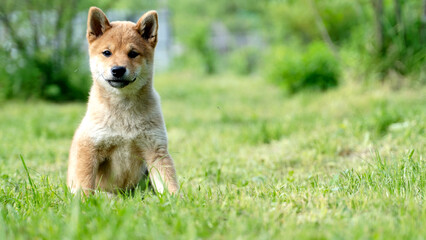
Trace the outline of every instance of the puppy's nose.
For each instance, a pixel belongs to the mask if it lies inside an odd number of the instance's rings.
[[[111,68],[112,75],[117,78],[118,78],[122,77],[125,73],[126,72],[126,68],[121,66],[115,66]]]

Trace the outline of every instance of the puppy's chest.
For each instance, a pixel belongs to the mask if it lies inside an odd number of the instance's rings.
[[[134,186],[139,182],[146,169],[146,159],[144,159],[144,152],[149,144],[141,143],[144,139],[140,137],[132,138],[120,136],[116,136],[110,137],[106,137],[104,141],[99,143],[98,148],[101,158],[99,163],[99,167],[97,175],[99,177],[105,178],[107,184],[102,186],[108,189],[111,183],[116,187],[123,188],[123,189]]]
[[[124,152],[120,155],[126,155],[126,153],[140,153],[145,150],[149,150],[162,142],[165,134],[161,128],[155,127],[148,124],[141,123],[138,125],[129,125],[117,124],[107,125],[107,124],[98,126],[92,129],[90,134],[96,148],[100,151],[105,152],[108,154],[112,154],[116,152]]]
[[[100,115],[88,115],[83,121],[83,126],[82,131],[88,134],[100,158],[101,163],[106,160],[107,166],[116,175],[121,175],[121,173],[139,168],[143,162],[145,154],[155,150],[159,147],[167,145],[167,137],[161,115],[155,115],[147,113],[143,114],[138,114],[131,111],[126,111],[119,114],[116,112],[111,112]]]

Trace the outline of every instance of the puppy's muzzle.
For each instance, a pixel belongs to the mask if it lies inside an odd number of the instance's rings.
[[[121,66],[115,66],[111,68],[111,73],[114,79],[106,80],[112,87],[117,88],[122,88],[128,85],[136,80],[136,78],[135,78],[132,80],[127,79],[123,78],[127,70],[125,67]]]

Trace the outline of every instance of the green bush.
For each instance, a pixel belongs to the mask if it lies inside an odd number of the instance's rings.
[[[217,60],[216,53],[209,42],[208,43],[210,34],[209,28],[205,25],[200,24],[200,26],[195,29],[193,33],[189,39],[190,45],[195,50],[199,57],[202,63],[205,73],[209,74],[213,74],[217,72]]]
[[[426,59],[426,31],[423,30],[422,20],[423,8],[422,1],[410,0],[399,1],[400,5],[398,8],[395,4],[397,2],[383,1],[383,10],[379,13],[374,11],[372,4],[367,4],[360,7],[360,16],[364,20],[351,31],[351,37],[344,45],[344,50],[351,53],[350,60],[345,62],[350,64],[356,71],[371,74],[378,74],[382,81],[386,79],[389,73],[398,73],[398,75],[408,76],[413,75],[423,76],[426,72],[424,67]],[[418,79],[423,80],[420,76],[412,79]]]
[[[290,36],[295,37],[304,41],[314,41],[324,39],[318,26],[318,18],[317,13],[321,18],[332,41],[336,43],[340,43],[351,36],[351,30],[361,22],[358,11],[358,2],[349,0],[325,0],[317,1],[301,0],[297,1],[291,0],[286,1],[273,1],[265,7],[267,10],[264,14],[267,25],[266,31],[272,40],[281,42],[283,38],[287,38]]]
[[[295,93],[307,89],[323,91],[338,85],[339,69],[339,64],[335,57],[325,44],[319,42],[311,43],[306,50],[300,50],[300,48],[279,46],[279,47],[272,48],[272,55],[269,62],[267,63],[270,67],[268,71],[268,78],[290,93]]]
[[[0,43],[0,64],[2,68],[0,72],[0,99],[22,98],[20,99],[39,98],[56,101],[79,100],[86,99],[91,81],[87,61],[83,58],[87,56],[85,48],[81,46],[81,42],[84,38],[84,32],[78,31],[79,28],[84,28],[84,22],[75,24],[79,17],[80,12],[86,14],[87,10],[94,2],[90,1],[77,0],[67,4],[58,0],[53,1],[43,0],[38,1],[6,0],[0,8],[0,28],[3,33]],[[101,3],[100,7],[106,6],[113,1],[108,0]]]
[[[49,100],[62,101],[82,99],[86,99],[91,82],[90,76],[88,71],[88,67],[81,67],[82,57],[85,54],[80,51],[75,51],[79,54],[73,57],[68,57],[62,61],[58,61],[54,53],[44,52],[39,52],[26,56],[25,60],[21,59],[25,56],[19,56],[17,59],[9,58],[7,63],[5,61],[3,66],[8,69],[0,78],[0,85],[1,89],[0,98],[6,99],[15,98],[21,98],[25,99],[32,98],[40,98]]]
[[[259,60],[260,50],[252,47],[243,47],[238,49],[231,53],[229,61],[229,67],[230,67],[232,71],[234,71],[239,74],[243,75],[247,75],[253,73],[256,69],[259,63]]]

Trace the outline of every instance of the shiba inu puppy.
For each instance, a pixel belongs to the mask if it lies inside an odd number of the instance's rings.
[[[72,192],[82,190],[86,194],[98,189],[108,192],[131,189],[135,187],[148,174],[151,183],[156,191],[161,193],[165,191],[175,193],[179,188],[173,161],[168,152],[168,143],[166,129],[161,110],[159,96],[153,87],[153,68],[154,52],[158,39],[158,19],[156,11],[150,11],[144,14],[136,23],[124,21],[109,22],[105,15],[99,8],[91,7],[88,14],[87,31],[87,38],[89,45],[90,65],[93,81],[86,113],[74,136],[70,150],[67,183]]]

